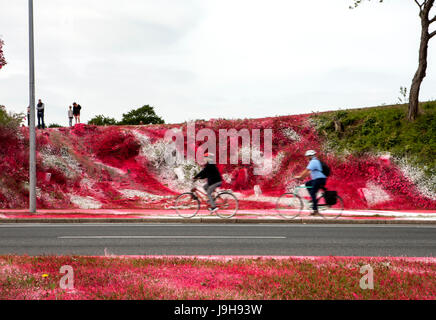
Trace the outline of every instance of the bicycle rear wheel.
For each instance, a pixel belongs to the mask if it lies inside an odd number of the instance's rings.
[[[192,193],[191,192],[187,192],[180,195],[176,198],[175,203],[175,209],[178,215],[183,218],[191,218],[197,214],[200,208],[200,202],[196,196]]]
[[[344,209],[343,199],[339,196],[336,197],[336,203],[331,205],[327,204],[324,195],[322,195],[317,199],[318,210],[322,217],[326,219],[336,219],[341,216],[342,213]]]
[[[221,192],[216,196],[214,200],[216,205],[218,209],[217,211],[217,215],[221,218],[227,219],[233,217],[236,213],[238,209],[239,206],[238,201],[236,197],[233,193],[227,192]]]
[[[302,200],[299,196],[292,193],[283,193],[278,199],[276,203],[276,210],[278,214],[282,217],[286,219],[293,219],[300,215],[301,211],[303,210],[304,204]]]

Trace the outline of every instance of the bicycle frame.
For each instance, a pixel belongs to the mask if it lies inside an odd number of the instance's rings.
[[[296,186],[291,193],[296,196],[299,196],[300,198],[303,202],[304,208],[306,208],[310,209],[310,205],[312,202],[311,198],[310,200],[306,199],[306,197],[298,195],[300,189],[305,189],[307,190],[312,188],[312,186],[300,185],[298,186]],[[320,210],[326,209],[323,207],[329,207],[326,205],[322,204],[318,204],[318,209],[322,209]],[[321,195],[316,197],[318,199],[323,196]],[[310,192],[309,195],[310,197]]]
[[[199,188],[195,187],[191,189],[191,192],[202,202],[206,202],[206,204],[209,200],[209,199],[206,193],[200,190]],[[212,192],[212,197],[213,197],[217,195],[217,191],[215,189],[213,193]]]
[[[277,199],[276,206],[276,210],[278,211],[279,215],[287,219],[297,218],[303,211],[312,210],[312,199],[308,200],[310,198],[306,195],[299,195],[301,189],[305,189],[307,190],[312,188],[312,186],[307,186],[305,184],[296,186],[291,190],[290,188]],[[326,187],[320,189],[316,196],[318,210],[327,212],[324,214],[319,214],[325,218],[336,218],[340,216],[344,207],[342,199],[338,194],[335,204],[328,204],[325,195]],[[287,199],[294,199],[289,203]],[[291,211],[285,211],[289,209]]]
[[[184,218],[191,218],[197,214],[201,208],[201,203],[206,203],[210,205],[209,198],[207,194],[194,185],[189,192],[183,193],[176,198],[176,205],[175,209],[180,216]],[[217,188],[212,193],[212,197],[217,201],[216,208],[221,210],[215,210],[217,215],[221,218],[229,218],[233,217],[236,213],[238,209],[238,200],[232,192],[228,190],[222,191]],[[178,207],[178,203],[179,199],[185,199],[186,196],[189,196],[186,199],[188,202],[188,206],[184,206],[181,201],[181,205],[182,206]],[[191,208],[189,203],[193,200],[196,203],[190,203],[194,206]],[[229,195],[232,199],[228,200]],[[187,209],[187,211],[182,211],[183,209]]]

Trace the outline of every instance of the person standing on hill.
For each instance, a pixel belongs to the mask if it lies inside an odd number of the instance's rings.
[[[38,100],[37,109],[37,113],[38,125],[38,129],[40,129],[41,128],[41,124],[42,122],[42,129],[45,129],[44,117],[45,105],[42,101],[41,99]]]
[[[30,112],[30,106],[28,106],[27,109],[27,117],[28,127],[30,127],[30,114],[31,110]]]
[[[72,127],[73,117],[73,113],[72,106],[69,106],[68,114],[69,122],[69,126]]]
[[[75,124],[80,123],[80,114],[81,106],[75,102],[73,104],[73,113],[75,120]]]
[[[310,175],[312,180],[306,182],[306,186],[310,188],[308,190],[312,199],[313,210],[311,215],[319,215],[316,196],[318,191],[322,188],[324,188],[326,184],[327,176],[323,172],[321,161],[317,159],[315,150],[308,150],[305,154],[306,157],[310,158],[309,163],[305,170],[298,176],[294,177],[297,179],[303,179]]]

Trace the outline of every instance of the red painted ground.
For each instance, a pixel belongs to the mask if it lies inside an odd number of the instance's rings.
[[[95,210],[75,209],[44,209],[38,210],[36,214],[31,214],[26,210],[2,209],[0,212],[0,221],[3,219],[17,219],[21,218],[32,219],[81,218],[107,218],[114,219],[137,218],[145,219],[150,218],[160,218],[164,219],[171,218],[180,218],[174,210],[160,210],[138,209],[99,209]],[[392,211],[388,212],[384,211],[354,210],[346,210],[339,219],[350,219],[363,220],[367,219],[374,220],[389,220],[407,218],[427,218],[424,220],[436,220],[436,211],[426,210],[400,211]],[[281,219],[281,217],[273,210],[266,211],[264,210],[241,210],[231,219],[262,219],[266,218]],[[202,210],[192,219],[205,218],[216,218],[216,216],[210,216],[207,212]],[[310,217],[306,215],[301,215],[300,218],[311,219],[320,219],[320,217]]]
[[[114,209],[164,209],[174,204],[174,196],[190,189],[186,183],[191,177],[178,178],[173,166],[167,165],[163,160],[162,152],[167,148],[163,140],[166,130],[179,128],[185,136],[185,155],[189,146],[197,150],[205,141],[187,146],[187,125],[118,126],[100,127],[80,124],[74,127],[42,130],[37,131],[38,208],[54,209],[61,208],[69,209],[86,208]],[[310,115],[299,115],[271,118],[235,120],[221,120],[200,121],[196,123],[196,132],[204,128],[212,129],[218,137],[221,129],[236,129],[261,130],[261,150],[263,151],[263,130],[272,128],[273,173],[266,175],[254,175],[254,164],[246,165],[239,160],[238,164],[218,165],[226,181],[223,186],[241,194],[240,209],[273,209],[275,204],[267,201],[258,201],[254,196],[254,187],[258,186],[262,196],[267,198],[277,196],[296,185],[291,177],[299,173],[307,164],[303,153],[308,149],[322,150],[325,141],[318,135],[310,121]],[[424,195],[391,158],[383,156],[348,157],[325,154],[321,156],[332,169],[332,174],[328,181],[327,188],[337,191],[344,200],[345,209],[408,210],[436,210],[436,197],[430,198],[427,191]],[[28,128],[22,128],[20,132],[10,132],[0,127],[0,208],[24,209],[28,207],[28,193],[26,186],[28,179]],[[194,164],[184,163],[184,174],[193,173],[187,169]]]

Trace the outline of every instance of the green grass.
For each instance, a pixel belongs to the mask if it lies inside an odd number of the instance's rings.
[[[320,134],[326,138],[326,148],[330,151],[341,153],[347,151],[359,156],[368,153],[390,152],[394,156],[405,158],[412,164],[421,168],[427,176],[436,175],[436,101],[420,103],[420,113],[415,122],[409,122],[406,117],[408,105],[397,105],[358,109],[353,109],[322,113],[312,117]],[[335,123],[342,126],[342,131],[335,129]]]

